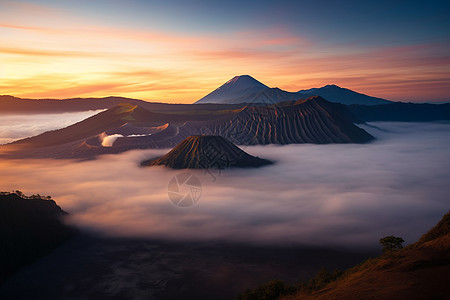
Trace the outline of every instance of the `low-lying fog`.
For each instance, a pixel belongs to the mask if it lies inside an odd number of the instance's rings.
[[[9,143],[15,140],[32,136],[45,132],[45,131],[63,128],[85,119],[104,110],[96,110],[94,111],[87,111],[71,113],[49,114],[0,114],[0,145],[3,144]]]
[[[133,151],[118,155],[103,156],[94,161],[77,162],[68,160],[16,160],[0,161],[0,190],[20,189],[27,194],[51,195],[71,216],[71,221],[81,227],[114,236],[140,236],[173,239],[219,240],[273,243],[299,243],[303,244],[378,247],[378,238],[388,235],[402,236],[408,243],[414,242],[450,209],[450,123],[373,123],[363,127],[378,138],[375,142],[363,145],[355,144],[264,146],[244,147],[248,153],[277,161],[276,165],[255,169],[236,169],[209,173],[202,170],[177,171],[161,167],[137,167],[141,160],[166,153],[168,150]],[[188,172],[198,177],[202,185],[202,194],[196,205],[186,208],[177,207],[169,201],[167,190],[170,178],[183,172]]]

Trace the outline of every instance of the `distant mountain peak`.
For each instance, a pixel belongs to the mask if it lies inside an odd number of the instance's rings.
[[[255,80],[254,78],[249,75],[237,75],[239,76],[235,76],[224,84],[227,84],[234,83],[238,81],[239,80],[253,80],[251,79]]]
[[[241,75],[234,77],[212,92],[194,103],[197,104],[211,103],[222,104],[251,103],[258,103],[271,104],[286,101],[296,100],[313,96],[321,96],[331,102],[335,102],[349,105],[353,104],[370,105],[387,104],[392,102],[387,100],[362,94],[339,86],[335,84],[329,84],[318,88],[314,88],[292,92],[285,91],[276,87],[270,88],[249,75]]]
[[[240,75],[234,77],[218,88],[219,89],[226,87],[233,86],[234,89],[238,89],[241,90],[256,87],[267,88],[269,87],[265,85],[259,81],[255,79],[249,75]]]
[[[236,76],[231,79],[209,94],[197,101],[196,103],[229,103],[229,100],[247,94],[252,94],[260,92],[269,88],[269,87],[260,82],[252,77],[248,75],[239,75],[241,76]]]
[[[343,88],[335,84],[329,84],[322,87],[323,88],[338,88],[340,89]]]

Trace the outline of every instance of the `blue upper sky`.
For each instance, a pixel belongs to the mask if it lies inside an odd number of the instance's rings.
[[[222,1],[184,1],[180,0],[162,1],[132,0],[64,1],[39,0],[31,2],[46,4],[72,10],[84,15],[121,25],[151,27],[165,29],[208,32],[212,31],[220,33],[241,28],[260,28],[276,26],[286,27],[299,34],[326,39],[374,43],[378,42],[395,43],[408,43],[420,41],[434,41],[438,39],[449,39],[450,21],[450,1],[306,1],[288,1],[284,0],[274,1],[265,0],[255,1],[238,1],[234,0]]]

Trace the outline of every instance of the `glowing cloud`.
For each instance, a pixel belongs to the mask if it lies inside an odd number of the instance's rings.
[[[103,137],[102,144],[103,147],[112,147],[114,143],[119,137],[123,137],[123,135],[119,134],[114,134],[112,135],[106,135]]]
[[[154,25],[147,20],[141,20],[144,26],[137,26],[140,14],[138,10],[132,8],[137,20],[132,20],[129,16],[122,22],[110,22],[106,16],[117,12],[110,6],[99,19],[87,14],[76,14],[62,4],[34,4],[17,1],[0,1],[2,5],[0,31],[0,93],[33,98],[64,98],[80,96],[102,96],[117,95],[156,101],[192,103],[237,74],[249,74],[268,85],[294,91],[333,83],[375,96],[396,100],[417,101],[446,101],[450,92],[450,60],[448,40],[426,41],[425,39],[404,45],[380,43],[376,45],[367,45],[363,43],[330,41],[326,38],[297,30],[288,21],[256,20],[259,26],[224,26],[219,33],[203,25],[203,30],[186,29],[181,26]],[[84,6],[80,4],[75,7],[79,11],[88,10],[92,4]],[[136,1],[136,9],[145,4]],[[117,15],[114,20],[123,18]]]

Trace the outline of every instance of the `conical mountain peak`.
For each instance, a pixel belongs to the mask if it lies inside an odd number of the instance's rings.
[[[259,81],[255,79],[249,75],[239,75],[241,76],[236,76],[231,79],[224,84],[218,89],[229,86],[233,86],[234,89],[245,89],[255,87],[267,88],[269,87],[265,85]]]
[[[257,167],[273,163],[270,161],[252,156],[243,151],[228,140],[222,136],[200,135],[188,137],[174,148],[167,154],[158,159],[151,160],[142,162],[142,165],[148,166],[163,165],[173,168],[178,169],[190,168],[195,169],[224,169],[232,167]]]
[[[270,88],[252,77],[248,75],[242,75],[234,77],[218,88],[206,96],[202,98],[196,102],[197,104],[202,103],[233,103],[235,99],[242,97],[243,95],[254,94],[258,93]]]

